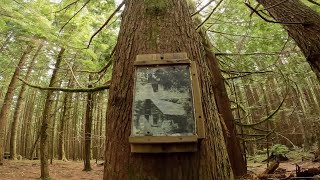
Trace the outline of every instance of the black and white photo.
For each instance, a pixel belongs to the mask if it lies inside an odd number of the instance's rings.
[[[134,94],[133,117],[132,134],[134,136],[187,136],[195,134],[195,124],[193,108],[192,89],[190,75],[190,69],[189,65],[164,65],[160,66],[140,66],[136,68],[136,72]]]

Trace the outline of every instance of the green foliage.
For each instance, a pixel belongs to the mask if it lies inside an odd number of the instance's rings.
[[[272,152],[270,153],[276,156],[280,156],[279,155],[285,156],[289,151],[288,147],[284,145],[280,144],[277,144],[273,145],[270,151]]]

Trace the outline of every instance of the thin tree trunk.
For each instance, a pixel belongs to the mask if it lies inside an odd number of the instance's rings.
[[[88,92],[87,95],[87,104],[86,109],[85,128],[85,135],[84,156],[84,171],[91,171],[92,169],[90,164],[91,156],[91,132],[92,128],[93,110],[93,94],[92,92]],[[89,75],[89,81],[92,80],[91,75]],[[88,88],[91,88],[92,86],[93,85],[89,85]]]
[[[14,112],[12,125],[11,130],[10,146],[10,150],[11,158],[15,160],[16,160],[17,157],[16,152],[17,134],[17,130],[19,122],[21,110],[24,100],[24,98],[27,86],[24,84],[22,84],[21,90],[20,90],[16,106]],[[41,43],[38,48],[30,63],[24,79],[27,80],[28,80],[32,70],[35,63],[35,61],[39,53],[43,46],[43,44]]]
[[[40,150],[41,170],[41,179],[45,179],[49,178],[48,157],[48,128],[50,123],[49,121],[50,117],[50,112],[53,100],[53,95],[54,97],[53,91],[48,91],[47,93],[46,100],[41,123],[40,138]],[[62,57],[65,50],[64,48],[61,48],[60,52],[59,52],[55,66],[55,68],[53,71],[49,85],[49,87],[53,87],[57,79],[57,72],[59,67],[62,60]]]
[[[59,160],[67,161],[65,149],[65,141],[66,137],[65,135],[66,133],[66,129],[65,129],[67,121],[70,119],[70,109],[71,103],[70,98],[72,97],[72,93],[66,93],[64,97],[63,106],[63,111],[62,115],[60,119],[59,138],[59,149],[58,154]],[[71,75],[70,74],[69,81],[67,87],[69,88],[73,86],[73,80]]]
[[[136,0],[126,0],[126,5],[122,16],[123,18],[118,39],[118,43],[115,51],[112,80],[108,105],[106,132],[105,159],[104,179],[175,179],[179,180],[200,179],[233,179],[233,175],[228,156],[225,144],[219,117],[213,93],[213,85],[200,36],[196,31],[189,13],[186,0],[177,0],[173,1],[169,0],[152,1]],[[205,116],[205,120],[206,138],[199,142],[198,151],[193,153],[144,154],[131,154],[129,140],[132,118],[133,85],[134,61],[137,54],[160,53],[166,52],[187,52],[189,58],[197,64],[202,95],[202,104]]]
[[[79,110],[79,102],[81,97],[80,94],[76,94],[74,95],[75,103],[73,105],[73,110],[72,123],[72,127],[78,127]],[[74,138],[72,145],[72,158],[74,161],[78,159],[77,153],[77,146],[78,138],[77,136],[78,128],[72,128],[72,133],[71,133]]]
[[[315,11],[310,8],[299,0],[289,0],[279,3],[279,0],[256,0],[263,5],[274,19],[282,24],[289,34],[295,41],[299,47],[300,47],[312,69],[320,81],[320,19],[320,15]],[[297,24],[288,24],[290,23],[299,23]],[[271,6],[273,8],[267,8]]]
[[[31,137],[30,133],[31,129],[30,127],[31,127],[32,116],[34,108],[34,103],[37,91],[34,91],[30,94],[32,95],[28,97],[28,103],[27,103],[25,108],[24,115],[23,120],[24,118],[24,123],[22,131],[23,131],[23,136],[21,136],[22,148],[21,155],[28,158],[29,142],[31,142],[30,136]]]
[[[37,105],[35,109],[37,110],[34,117],[35,117],[35,121],[34,124],[37,125],[33,127],[33,136],[31,130],[29,131],[31,135],[31,142],[34,141],[34,142],[29,152],[30,153],[29,158],[29,159],[33,160],[34,158],[34,154],[36,154],[36,158],[38,158],[38,152],[37,148],[39,140],[40,140],[41,122],[40,116],[42,108],[41,110],[40,106],[45,103],[44,102],[44,98],[40,91],[41,97],[42,98],[38,98],[36,103]],[[32,127],[31,125],[30,127]]]
[[[55,153],[55,145],[54,147],[55,143],[54,144],[55,140],[56,130],[56,126],[58,107],[59,109],[58,104],[59,106],[60,93],[56,93],[56,100],[54,108],[54,112],[55,112],[52,118],[53,120],[52,124],[51,141],[51,150],[50,154],[51,154],[50,160],[50,164],[54,163],[53,162],[54,157]],[[59,88],[61,85],[60,83]]]
[[[20,59],[18,64],[12,77],[6,94],[4,99],[0,113],[0,165],[3,165],[3,157],[5,144],[5,129],[7,125],[8,114],[12,101],[12,99],[14,95],[14,91],[15,91],[18,79],[16,79],[20,76],[20,72],[33,48],[33,46],[29,45],[28,46]]]

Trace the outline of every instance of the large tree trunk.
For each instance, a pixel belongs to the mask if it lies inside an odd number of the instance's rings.
[[[0,113],[0,165],[3,165],[3,157],[5,145],[5,127],[6,129],[7,123],[8,113],[11,105],[13,96],[14,96],[14,91],[15,91],[18,79],[19,75],[20,77],[20,72],[33,48],[33,46],[29,45],[23,54],[18,64],[12,77],[6,94],[4,99]]]
[[[305,56],[312,69],[316,74],[320,81],[320,22],[320,15],[304,4],[299,0],[289,0],[279,3],[279,0],[256,0],[264,6],[273,18],[277,21],[281,22],[284,27],[288,32],[290,36],[294,39],[297,44],[301,49]],[[290,23],[302,23],[300,24],[288,24]]]
[[[13,120],[11,128],[10,147],[10,152],[11,158],[15,160],[17,158],[16,155],[16,150],[17,134],[17,130],[18,128],[21,111],[22,106],[24,102],[24,98],[27,86],[24,84],[22,84],[21,90],[20,90],[16,106],[14,111]],[[30,63],[27,71],[25,76],[25,80],[28,80],[29,77],[33,68],[36,59],[39,53],[43,46],[43,44],[41,43],[38,48]]]
[[[41,170],[41,179],[45,179],[49,178],[48,159],[48,128],[50,123],[49,121],[50,117],[50,113],[54,95],[53,91],[48,91],[47,93],[44,110],[43,112],[41,125],[40,136],[40,150]],[[65,50],[66,49],[62,48],[61,49],[58,55],[54,70],[53,71],[49,85],[49,87],[53,87],[55,83],[57,80],[57,72],[62,60],[62,56]]]
[[[240,142],[237,136],[237,133],[231,108],[230,100],[229,99],[225,85],[225,80],[222,75],[217,59],[212,51],[213,47],[209,40],[204,31],[201,31],[200,34],[202,38],[205,48],[207,63],[210,70],[212,74],[211,79],[213,86],[214,94],[218,111],[221,116],[223,125],[227,128],[223,131],[229,157],[232,168],[235,176],[241,176],[247,173],[247,167],[246,162],[244,158],[243,150],[241,149]]]
[[[186,0],[163,0],[159,1],[151,0],[126,0],[126,5],[124,10],[121,28],[118,39],[118,44],[115,51],[113,73],[108,106],[106,132],[106,141],[104,179],[181,179],[185,180],[190,179],[233,179],[233,175],[229,161],[220,122],[221,120],[218,114],[213,92],[213,86],[200,36],[195,30],[192,20],[189,14]],[[198,151],[193,153],[149,154],[131,154],[128,138],[130,134],[132,115],[133,85],[133,76],[134,68],[133,63],[137,54],[160,53],[174,53],[177,52],[187,52],[189,58],[196,63],[199,75],[199,79],[202,92],[202,103],[205,116],[205,120],[206,138],[199,142]]]

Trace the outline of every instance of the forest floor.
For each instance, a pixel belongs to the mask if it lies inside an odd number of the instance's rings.
[[[66,162],[57,160],[53,160],[53,164],[49,165],[50,173],[51,178],[55,180],[93,180],[102,179],[103,175],[103,166],[98,166],[93,160],[91,163],[92,171],[86,172],[82,171],[83,167],[83,161],[70,161]],[[0,167],[0,180],[22,180],[39,179],[40,175],[40,164],[39,160],[5,160],[4,165]]]
[[[286,156],[290,160],[280,162],[278,169],[278,170],[283,169],[287,177],[291,174],[296,175],[296,165],[300,166],[302,171],[307,169],[314,168],[320,168],[320,162],[312,162],[314,155],[308,152],[301,151],[302,150],[298,151],[290,151]],[[262,154],[254,156],[248,157],[248,174],[259,175],[263,173],[266,169],[267,167],[267,163],[262,161],[267,160],[267,155],[265,154]]]
[[[102,179],[103,175],[103,166],[97,165],[94,160],[91,162],[92,170],[88,172],[82,171],[83,167],[83,161],[70,161],[66,162],[58,160],[54,160],[53,164],[49,165],[50,171],[50,176],[55,180],[91,180]],[[0,167],[0,180],[22,180],[39,179],[40,175],[40,164],[39,160],[15,160],[17,161],[9,160],[5,160],[4,165]],[[310,160],[300,161],[302,160],[291,160],[280,163],[279,168],[285,169],[287,175],[291,174],[291,173],[295,174],[296,164],[298,164],[302,169],[306,169],[314,167],[320,167],[320,162],[315,163]],[[255,160],[251,162],[249,159],[248,166],[248,173],[258,175],[262,173],[267,167],[267,163]]]
[[[279,168],[287,170],[286,171],[286,175],[295,174],[296,170],[296,164],[299,165],[302,169],[316,168],[320,167],[320,162],[316,162],[316,163],[309,160],[307,161],[298,162],[290,160],[289,161],[281,162],[280,161]],[[256,175],[258,175],[264,172],[267,167],[267,163],[262,163],[258,162],[254,163],[250,162],[249,164],[248,162],[248,172],[249,174],[252,173]]]

